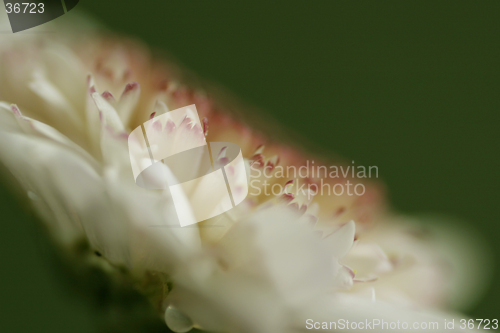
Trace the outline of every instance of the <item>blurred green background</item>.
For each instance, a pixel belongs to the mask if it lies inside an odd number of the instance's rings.
[[[169,1],[82,0],[71,16],[83,10],[113,30],[136,37],[153,47],[167,51],[185,66],[204,78],[220,84],[248,103],[257,106],[286,126],[302,134],[315,144],[365,165],[379,165],[380,175],[387,185],[389,198],[396,209],[410,214],[440,213],[465,221],[483,234],[494,257],[494,283],[478,305],[467,314],[475,318],[498,318],[500,307],[500,257],[499,152],[500,2],[496,1],[377,1],[350,2],[322,1],[267,2]],[[33,223],[7,191],[0,192],[2,225],[0,247],[2,255],[0,332],[94,332],[96,325],[95,316],[88,305],[59,286],[59,281],[47,265]]]

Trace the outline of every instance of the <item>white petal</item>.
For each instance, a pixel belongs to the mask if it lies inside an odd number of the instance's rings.
[[[350,221],[339,229],[333,233],[324,238],[323,241],[328,249],[335,258],[339,259],[344,257],[349,251],[352,247],[354,241],[355,233],[355,225],[354,221]]]
[[[117,112],[123,124],[129,124],[132,116],[132,113],[135,109],[139,100],[140,94],[141,89],[139,83],[134,82],[126,85],[126,86],[117,104]]]
[[[125,131],[124,130],[124,126],[117,113],[115,109],[114,109],[99,93],[95,92],[91,94],[94,100],[99,111],[100,111],[101,121],[104,126],[109,126],[113,130],[118,133]]]

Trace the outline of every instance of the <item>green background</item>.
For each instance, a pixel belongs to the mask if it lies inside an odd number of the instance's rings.
[[[351,159],[362,165],[377,165],[388,190],[388,195],[395,208],[406,213],[440,213],[465,221],[482,233],[495,258],[494,281],[500,281],[499,171],[500,167],[499,151],[500,1],[371,1],[361,2],[313,1],[275,2],[149,1],[83,0],[69,15],[84,10],[112,29],[137,38],[156,48],[167,51],[188,68],[204,78],[222,85],[246,102],[259,107],[282,124],[300,133],[316,145]],[[2,255],[0,332],[92,332],[96,326],[96,319],[89,305],[67,293],[46,264],[33,223],[4,189],[1,200],[2,231],[0,235],[0,247]],[[498,318],[500,307],[500,284],[492,283],[489,291],[478,305],[468,313],[474,318]]]

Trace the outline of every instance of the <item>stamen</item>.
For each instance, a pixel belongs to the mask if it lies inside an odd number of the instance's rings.
[[[110,102],[114,102],[115,100],[114,96],[108,91],[104,91],[102,94],[102,97],[108,101]]]
[[[252,165],[255,164],[256,164],[261,167],[264,166],[264,156],[261,154],[257,154],[253,156],[252,156],[250,160],[253,161]]]
[[[221,157],[226,157],[227,146],[226,146],[224,147],[220,150],[220,151],[218,155],[218,159],[223,158]]]
[[[292,180],[290,180],[285,184],[283,192],[286,194],[291,194],[291,192],[290,191],[293,186],[294,182],[293,178]]]
[[[125,88],[122,94],[122,96],[134,90],[139,88],[139,83],[135,82],[131,82],[133,83],[128,83]]]
[[[11,106],[11,110],[12,110],[14,114],[17,118],[22,117],[22,115],[18,107],[17,106],[17,105],[12,104]]]
[[[273,171],[279,161],[279,157],[276,155],[272,157],[271,157],[266,164],[266,169],[269,169],[269,171]]]
[[[264,145],[259,145],[254,153],[254,155],[262,154],[265,147]]]
[[[162,125],[160,121],[158,120],[156,121],[154,121],[152,125],[153,130],[160,132],[162,131]]]
[[[338,217],[345,213],[347,209],[345,206],[340,206],[334,213],[334,217]]]
[[[202,119],[203,125],[203,132],[205,137],[206,137],[208,133],[209,123],[208,119],[209,118],[205,117]]]
[[[174,121],[173,121],[169,119],[170,120],[167,120],[166,126],[165,128],[167,132],[167,133],[171,133],[172,132],[176,129],[176,125],[175,125]]]

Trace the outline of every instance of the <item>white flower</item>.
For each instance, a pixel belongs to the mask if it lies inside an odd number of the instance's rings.
[[[204,129],[184,123],[170,124],[176,128],[174,146],[208,135],[211,141],[227,141],[239,144],[249,165],[272,173],[277,164],[301,166],[309,156],[285,145],[275,142],[232,115],[205,93],[181,84],[172,68],[153,65],[146,51],[136,44],[90,32],[86,36],[61,34],[8,36],[0,46],[0,103],[0,160],[16,178],[62,251],[70,251],[76,242],[85,239],[111,272],[125,266],[136,281],[146,281],[152,273],[166,277],[155,282],[163,292],[148,295],[173,331],[188,331],[194,325],[202,329],[226,332],[279,332],[306,331],[306,320],[327,321],[342,319],[363,321],[367,318],[407,321],[440,321],[453,316],[423,312],[422,307],[443,308],[450,293],[444,289],[458,272],[443,271],[439,253],[433,253],[432,242],[425,242],[405,231],[406,223],[387,213],[379,186],[368,182],[366,194],[362,197],[293,195],[291,190],[297,183],[282,184],[286,190],[278,197],[252,194],[234,210],[187,228],[171,227],[177,216],[169,190],[145,190],[136,185],[133,179],[127,145],[127,136],[130,131],[152,117],[186,105],[196,104],[201,116],[207,118]],[[279,183],[282,179],[270,177],[270,182]],[[188,164],[182,172],[193,172]],[[166,130],[168,124],[162,124],[158,130]]]

